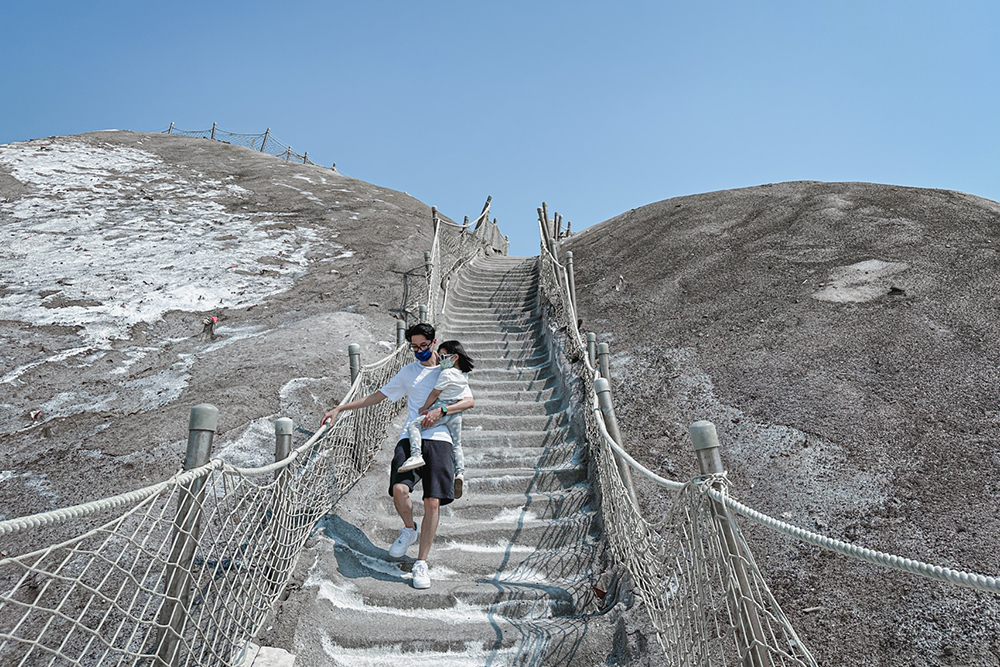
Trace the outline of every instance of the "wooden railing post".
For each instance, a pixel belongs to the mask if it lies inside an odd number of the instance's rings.
[[[164,573],[164,597],[158,615],[157,649],[156,654],[158,666],[173,667],[178,664],[180,655],[180,640],[183,635],[190,605],[191,569],[199,535],[206,477],[202,476],[182,486],[178,494],[178,507],[172,533],[171,548]],[[189,438],[184,469],[191,470],[205,465],[209,462],[214,435],[218,425],[218,409],[209,404],[201,404],[191,408],[189,420]]]
[[[351,343],[348,348],[351,382],[354,383],[361,371],[361,346],[355,343]]]
[[[730,600],[734,613],[738,613],[741,631],[738,635],[746,650],[741,657],[743,664],[755,667],[767,667],[773,665],[769,652],[760,648],[768,644],[761,621],[747,567],[748,559],[741,546],[724,505],[713,498],[709,498],[715,523],[722,534],[722,545],[726,552],[724,556],[728,560],[726,571],[736,577],[735,586],[729,586]],[[701,474],[705,477],[724,473],[724,468],[720,454],[719,441],[715,425],[706,419],[691,424],[690,431]],[[721,482],[714,482],[713,488],[721,489]]]
[[[586,343],[588,359],[591,366],[596,366],[596,333],[592,332],[586,332]]]
[[[622,447],[622,438],[614,410],[610,387],[607,378],[597,378],[594,382],[594,387],[598,397],[598,401],[608,433],[619,447]],[[615,452],[615,461],[623,483],[633,503],[638,507],[638,502],[634,489],[629,465]]]
[[[260,149],[260,152],[264,152],[266,143],[268,139],[269,135],[270,128],[268,127],[265,132],[262,141]]]
[[[406,323],[402,320],[396,320],[396,344],[397,348],[406,344],[406,340],[405,336],[407,327],[406,328]]]
[[[574,270],[573,255],[572,251],[566,251],[565,255],[566,259],[568,279],[570,292],[570,300],[572,304],[573,313],[577,314],[577,301]]]
[[[213,122],[213,124],[211,132],[210,139],[215,139],[215,135],[217,126],[217,122]]]
[[[605,342],[597,344],[597,363],[601,376],[606,379],[607,379],[610,384],[611,379],[610,372],[610,362],[609,364],[610,351],[609,344]]]

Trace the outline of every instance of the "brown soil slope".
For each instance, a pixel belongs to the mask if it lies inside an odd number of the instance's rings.
[[[244,148],[205,139],[116,131],[43,139],[12,146],[38,160],[37,170],[47,169],[45,157],[71,149],[78,155],[116,156],[134,148],[165,177],[140,179],[136,171],[94,170],[93,188],[39,193],[0,165],[0,232],[35,223],[18,207],[26,197],[38,197],[37,216],[64,209],[68,217],[93,213],[72,208],[73,197],[84,196],[107,217],[90,240],[100,243],[121,243],[122,229],[140,218],[159,223],[183,206],[196,207],[200,187],[209,182],[221,194],[221,206],[204,209],[226,221],[237,215],[255,236],[277,237],[310,239],[294,282],[255,301],[218,309],[172,309],[154,321],[137,323],[123,335],[64,359],[59,353],[82,346],[83,327],[34,324],[14,317],[0,322],[0,353],[9,381],[0,382],[0,518],[11,518],[110,495],[163,480],[182,466],[190,406],[211,402],[221,410],[216,452],[229,448],[227,456],[241,465],[265,463],[274,452],[250,451],[257,442],[274,441],[270,420],[282,413],[309,430],[317,427],[320,413],[347,390],[347,345],[361,343],[365,363],[384,356],[395,343],[395,313],[404,301],[403,273],[416,268],[423,274],[423,252],[430,248],[432,229],[430,208],[410,196],[343,176],[328,168],[290,163]],[[24,297],[25,303],[100,308],[99,300],[58,301],[60,290],[117,267],[93,266]],[[283,252],[228,267],[237,280],[264,280],[291,265]],[[206,251],[198,238],[185,244],[181,233],[175,262]],[[224,223],[210,240],[238,249],[242,242]],[[218,316],[217,338],[201,336],[205,316]],[[57,219],[36,226],[39,240],[63,223]],[[0,285],[0,298],[19,288],[20,275]],[[157,246],[157,266],[176,263]],[[229,261],[218,255],[203,257],[205,266]],[[68,248],[66,265],[84,250]],[[121,275],[124,284],[145,276]],[[148,291],[173,287],[168,280]],[[60,407],[75,400],[80,409]],[[100,200],[101,187],[112,193]],[[54,406],[37,414],[40,405]]]
[[[628,447],[652,470],[683,480],[697,471],[686,429],[698,418],[717,423],[734,496],[764,512],[821,533],[931,563],[995,575],[1000,573],[1000,522],[996,510],[1000,476],[998,390],[1000,386],[1000,299],[996,285],[1000,268],[1000,204],[956,192],[856,183],[792,182],[671,199],[635,209],[569,238],[561,247],[574,252],[582,327],[611,343],[616,406]],[[868,565],[782,538],[745,520],[758,560],[781,604],[822,665],[1000,665],[1000,596],[973,592]],[[650,512],[662,511],[663,499],[654,489],[643,489]]]

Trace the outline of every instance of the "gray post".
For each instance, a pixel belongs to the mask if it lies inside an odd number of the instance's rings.
[[[309,162],[308,155],[308,151],[306,151],[303,155],[303,164],[308,164]]]
[[[424,251],[425,270],[428,280],[431,277],[433,268],[432,256],[430,251]]]
[[[288,161],[290,160],[290,156],[292,152],[292,148],[289,145],[286,149],[286,155],[285,160]]]
[[[591,366],[596,366],[596,333],[592,332],[587,332],[586,337],[587,353],[589,362]]]
[[[467,215],[465,216],[464,217],[464,221],[463,226],[466,227],[469,225],[469,216]]]
[[[565,255],[566,259],[568,278],[570,293],[570,298],[573,308],[574,313],[576,313],[577,304],[573,256],[572,251],[566,251]]]
[[[171,134],[174,127],[174,122],[171,122],[167,133],[170,134]]]
[[[205,475],[182,486],[178,494],[178,508],[172,533],[171,549],[164,572],[164,597],[158,614],[157,651],[157,661],[159,665],[173,667],[179,663],[179,645],[188,615],[191,583],[191,567],[198,540],[204,495]],[[218,421],[218,409],[211,405],[201,404],[191,408],[189,420],[189,438],[184,468],[190,470],[206,465],[210,459],[212,444]]]
[[[599,378],[594,381],[595,390],[598,395],[599,405],[609,434],[618,445],[622,447],[622,439],[614,410],[609,382],[604,378]],[[615,453],[615,461],[624,485],[632,502],[638,507],[638,502],[634,489],[630,469],[627,463]]]
[[[260,152],[264,152],[265,147],[267,139],[268,139],[269,133],[270,128],[268,127],[265,132],[263,138],[260,150]]]
[[[291,449],[292,435],[294,428],[294,424],[292,419],[285,417],[275,420],[275,462],[282,461],[290,455]]]
[[[729,566],[727,570],[735,575],[739,589],[738,593],[730,587],[730,605],[740,615],[741,639],[746,651],[743,657],[747,664],[757,667],[773,665],[769,652],[761,650],[761,646],[766,644],[766,637],[761,622],[758,608],[754,603],[753,591],[746,565],[748,559],[736,537],[735,530],[730,520],[729,515],[722,503],[710,498],[713,517],[717,526],[721,532]],[[719,446],[719,441],[715,425],[708,420],[700,420],[691,425],[690,431],[701,474],[707,476],[724,472]],[[720,488],[722,483],[716,482],[712,488]]]
[[[426,305],[420,304],[418,308],[420,322],[427,322],[428,309]]]
[[[214,140],[215,139],[215,135],[217,124],[216,122],[213,122],[213,124],[210,138]]]
[[[287,513],[288,489],[290,478],[289,468],[288,464],[274,472],[276,484],[271,506],[269,526],[271,531],[270,560],[268,567],[268,582],[275,592],[284,585],[286,573],[292,563],[292,545],[286,534],[287,524],[281,519]],[[294,425],[292,419],[285,417],[275,420],[275,462],[283,461],[290,455]]]
[[[396,346],[399,347],[406,344],[406,340],[405,336],[407,328],[406,323],[402,320],[396,320]]]
[[[348,348],[351,382],[354,383],[361,371],[361,349],[359,344],[351,343]]]
[[[609,344],[602,342],[597,345],[597,355],[598,363],[597,363],[601,376],[610,382],[611,381],[609,360],[610,352]]]

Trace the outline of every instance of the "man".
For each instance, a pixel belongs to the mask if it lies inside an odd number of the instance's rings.
[[[413,567],[413,587],[423,590],[430,587],[427,559],[438,526],[440,506],[450,504],[454,499],[454,465],[451,437],[447,427],[436,424],[444,413],[440,407],[427,412],[421,422],[424,466],[401,474],[397,469],[410,455],[410,441],[404,428],[396,447],[390,470],[389,494],[393,499],[394,507],[404,524],[399,536],[389,549],[390,556],[399,559],[418,538],[418,532],[413,516],[410,494],[419,478],[423,484],[424,515],[419,533],[418,558]],[[434,327],[426,323],[419,323],[409,328],[405,335],[417,360],[405,366],[381,389],[365,397],[331,409],[324,414],[321,424],[334,422],[341,411],[369,407],[387,399],[397,401],[406,395],[409,414],[406,422],[418,417],[418,411],[434,388],[440,372]],[[446,408],[449,414],[457,414],[475,406],[471,393]]]

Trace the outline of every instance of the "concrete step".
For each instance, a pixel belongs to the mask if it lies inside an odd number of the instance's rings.
[[[521,380],[504,380],[484,377],[480,379],[474,371],[469,378],[470,386],[476,394],[489,393],[519,392],[523,390],[524,394],[529,395],[533,392],[556,389],[559,385],[558,381],[554,374],[547,377],[531,381]]]
[[[550,365],[546,365],[527,369],[514,367],[508,368],[488,368],[482,369],[478,368],[474,371],[477,381],[481,382],[494,381],[522,381],[547,380],[555,377],[554,371]]]
[[[574,439],[546,447],[499,447],[491,446],[488,441],[478,441],[468,442],[463,434],[463,448],[467,469],[558,467],[569,464],[581,464],[585,459],[580,445]]]
[[[502,416],[514,418],[522,416],[552,415],[565,410],[566,406],[564,402],[558,398],[542,402],[499,400],[491,397],[477,396],[474,412],[468,412],[470,416],[474,414],[489,416]]]
[[[494,388],[496,384],[486,383],[479,383],[473,384],[470,380],[470,386],[477,400],[488,400],[503,401],[509,403],[542,403],[562,398],[562,392],[555,386],[551,386],[545,389],[519,391],[515,389],[506,390]]]
[[[441,518],[450,517],[463,520],[498,521],[510,520],[510,516],[523,515],[525,520],[554,519],[564,518],[585,510],[592,510],[593,496],[588,483],[582,483],[567,488],[548,492],[514,493],[466,494],[452,503],[441,508]],[[393,516],[393,500],[386,495],[377,499],[386,516]],[[414,498],[414,507],[421,507],[423,502]],[[423,514],[422,509],[415,512],[418,516]]]
[[[549,365],[549,359],[547,353],[539,356],[524,358],[523,359],[482,356],[474,358],[475,370],[503,369],[522,370],[544,368]]]
[[[492,519],[480,520],[470,519],[455,521],[439,526],[438,533],[441,537],[466,542],[489,544],[504,542],[521,545],[549,548],[572,545],[586,539],[593,529],[594,513],[582,512],[574,516],[555,519],[543,519],[532,517],[520,512],[513,511],[508,514],[502,514]],[[383,513],[366,533],[373,543],[390,545],[400,532],[400,519]],[[413,554],[418,553],[413,546]]]
[[[581,466],[567,466],[561,467],[528,469],[524,468],[468,469],[465,478],[465,486],[470,494],[522,493],[563,491],[581,483],[586,482],[588,478],[586,469]]]
[[[486,447],[492,447],[497,449],[508,448],[513,449],[535,447],[560,447],[569,442],[575,442],[570,426],[566,424],[546,430],[532,431],[525,430],[515,431],[509,429],[493,430],[464,422],[462,438],[463,447],[466,451]]]
[[[551,414],[541,415],[526,414],[508,415],[500,415],[482,414],[476,408],[463,415],[463,430],[481,428],[490,431],[507,431],[511,432],[528,431],[547,431],[568,424],[568,415],[563,411]]]
[[[489,340],[461,341],[466,351],[474,359],[478,356],[490,356],[501,357],[508,356],[517,358],[536,356],[540,354],[548,354],[548,348],[535,339],[525,340]]]
[[[591,537],[569,548],[538,548],[534,546],[516,545],[503,540],[492,543],[468,542],[449,534],[450,519],[440,524],[430,561],[437,572],[432,589],[446,590],[470,581],[555,581],[562,580],[574,583],[593,576],[594,560],[600,544]],[[321,534],[330,541],[326,548],[333,552],[342,573],[356,579],[368,577],[376,581],[388,580],[394,583],[393,595],[405,600],[411,599],[399,587],[408,572],[417,553],[417,544],[412,545],[407,554],[399,559],[394,559],[387,554],[390,543],[374,543],[358,528],[332,516],[324,519],[320,525]],[[394,532],[388,531],[394,541],[398,534],[399,525]],[[423,511],[417,508],[418,523]]]

